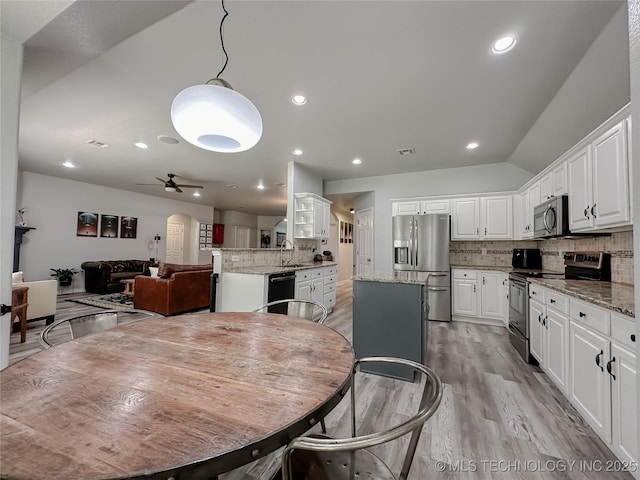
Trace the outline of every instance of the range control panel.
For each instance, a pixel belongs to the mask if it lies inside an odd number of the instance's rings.
[[[603,252],[584,251],[582,252],[566,252],[564,255],[564,265],[569,267],[573,266],[578,267],[596,269],[602,269],[608,262],[610,254]]]

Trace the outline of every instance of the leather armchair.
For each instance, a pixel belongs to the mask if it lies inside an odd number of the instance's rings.
[[[134,303],[134,308],[155,312],[168,316],[208,307],[210,302],[210,286],[212,270],[211,265],[203,265],[201,270],[174,271],[167,278],[140,276],[135,276]],[[189,268],[194,268],[194,266],[183,266]],[[175,267],[179,269],[180,265]]]

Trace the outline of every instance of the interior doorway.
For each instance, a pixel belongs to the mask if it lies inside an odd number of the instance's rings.
[[[167,224],[166,247],[166,262],[169,263],[184,264],[184,224],[168,221]]]
[[[251,230],[249,227],[237,226],[235,228],[235,243],[234,248],[250,248],[250,242]]]
[[[370,275],[373,270],[373,208],[368,208],[356,212],[356,275]]]

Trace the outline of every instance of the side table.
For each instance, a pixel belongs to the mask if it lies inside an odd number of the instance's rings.
[[[13,326],[16,317],[19,317],[20,323],[21,343],[25,343],[26,339],[27,320],[28,292],[29,288],[27,287],[13,286],[12,291],[11,325]]]
[[[135,283],[135,279],[124,279],[119,282],[125,285],[125,289],[122,293],[127,296],[133,297],[134,295]]]

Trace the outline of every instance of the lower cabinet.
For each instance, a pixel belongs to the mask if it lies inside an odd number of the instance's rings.
[[[309,269],[300,270],[296,272],[296,283],[295,298],[302,300],[313,300],[324,305],[330,313],[336,302],[337,267],[332,266]]]
[[[569,399],[593,429],[620,459],[625,462],[638,462],[639,453],[638,442],[638,413],[637,368],[635,350],[635,322],[631,319],[571,298],[570,345],[570,386]],[[640,479],[640,472],[636,471],[634,475]]]
[[[452,269],[452,316],[453,320],[483,323],[507,325],[508,321],[508,277],[506,273],[498,271],[486,271],[462,269]]]

